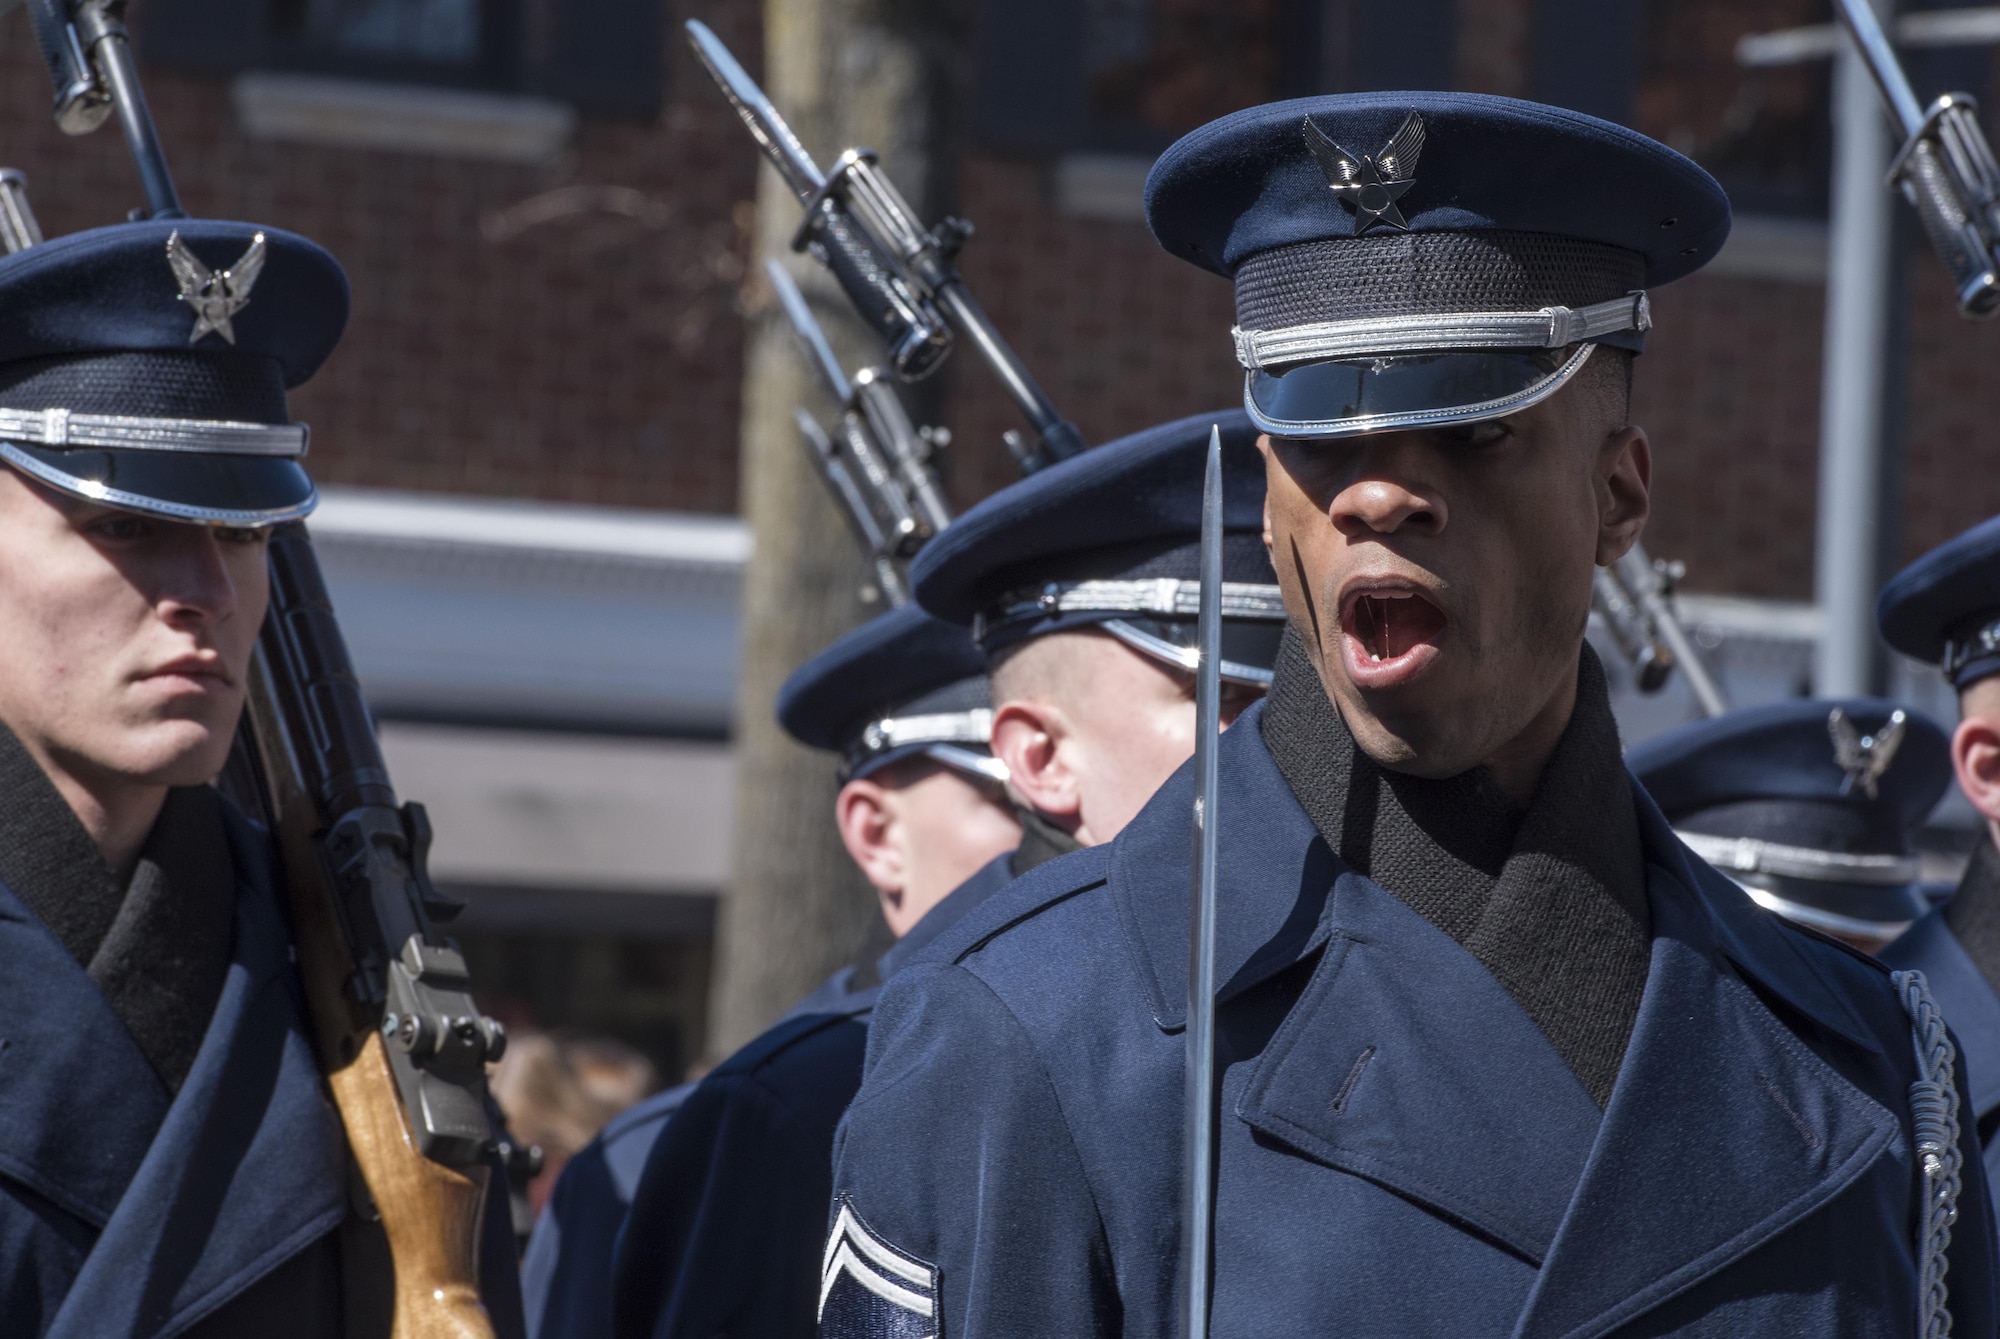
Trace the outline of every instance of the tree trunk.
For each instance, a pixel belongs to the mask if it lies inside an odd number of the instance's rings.
[[[709,1041],[710,1058],[721,1058],[753,1037],[835,968],[887,943],[871,891],[846,855],[833,824],[837,759],[794,744],[772,718],[773,702],[785,676],[841,633],[884,606],[863,601],[867,564],[800,443],[792,411],[801,404],[828,422],[832,406],[809,372],[761,271],[766,256],[780,256],[798,279],[848,372],[883,361],[885,353],[817,263],[789,251],[802,209],[769,167],[759,175],[758,250],[749,292],[750,326],[741,416],[742,509],[755,541],[743,588],[741,665],[735,739],[739,771],[734,879],[722,908]],[[953,23],[956,4],[901,0],[765,0],[765,90],[823,167],[850,145],[876,148],[898,186],[925,221],[940,215],[951,125],[950,100],[964,43]],[[919,421],[930,405],[919,395],[908,400]],[[757,152],[746,134],[740,152]]]

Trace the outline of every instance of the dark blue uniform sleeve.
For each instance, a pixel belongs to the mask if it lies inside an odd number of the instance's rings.
[[[616,1193],[601,1141],[594,1140],[565,1164],[531,1237],[521,1268],[523,1300],[529,1332],[533,1339],[597,1339],[609,1332],[612,1256],[625,1213],[625,1203]]]
[[[819,1258],[830,1191],[832,1139],[841,1113],[859,1085],[865,1027],[850,1017],[790,1020],[709,1076],[668,1123],[645,1164],[618,1248],[612,1302],[612,1333],[623,1339],[711,1339],[716,1335],[810,1339],[814,1331]]]
[[[886,988],[873,1022],[865,1080],[836,1140],[835,1203],[821,1281],[821,1339],[882,1339],[943,1334],[959,1339],[1116,1335],[1121,1317],[1100,1214],[1052,1084],[1032,1041],[1002,1000],[972,974],[956,966],[921,964],[899,973]]]

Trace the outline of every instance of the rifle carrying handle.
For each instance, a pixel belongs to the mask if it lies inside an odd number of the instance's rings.
[[[1949,271],[1961,313],[1970,318],[1985,318],[2000,310],[2000,279],[1977,226],[1962,207],[1956,183],[1937,143],[1926,136],[1911,146],[1899,175],[1901,186],[1914,207],[1932,245]]]
[[[905,381],[919,380],[936,370],[952,348],[952,335],[941,319],[934,319],[883,259],[868,236],[832,200],[824,200],[807,218],[794,245],[813,248],[835,277],[856,312],[886,344],[896,376]]]

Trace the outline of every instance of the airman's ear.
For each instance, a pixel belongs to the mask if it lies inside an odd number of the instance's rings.
[[[1609,566],[1625,554],[1639,539],[1650,512],[1651,445],[1643,429],[1627,425],[1616,430],[1606,438],[1599,450],[1595,481],[1599,515],[1595,562],[1599,567]]]
[[[866,777],[848,782],[836,796],[836,822],[844,846],[857,866],[886,901],[900,898],[907,882],[908,870],[901,835],[900,816],[893,791]]]
[[[1959,786],[1973,806],[1989,823],[2000,830],[2000,721],[1974,713],[1961,721],[1952,737],[1952,758]]]
[[[1009,769],[1009,788],[1020,801],[1032,809],[1056,820],[1073,819],[1081,813],[1082,802],[1078,778],[1069,765],[1069,752],[1061,746],[1072,732],[1062,709],[1043,702],[1017,700],[1004,703],[996,709],[991,730],[991,750]]]

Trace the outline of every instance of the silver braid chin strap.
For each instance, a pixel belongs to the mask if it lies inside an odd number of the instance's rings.
[[[1917,1153],[1923,1175],[1924,1192],[1919,1241],[1920,1281],[1917,1334],[1923,1339],[1946,1339],[1953,1329],[1947,1287],[1948,1251],[1960,1193],[1962,1157],[1959,1143],[1958,1100],[1954,1072],[1957,1051],[1921,971],[1892,972],[1892,980],[1911,1023],[1918,1077],[1909,1090]]]

